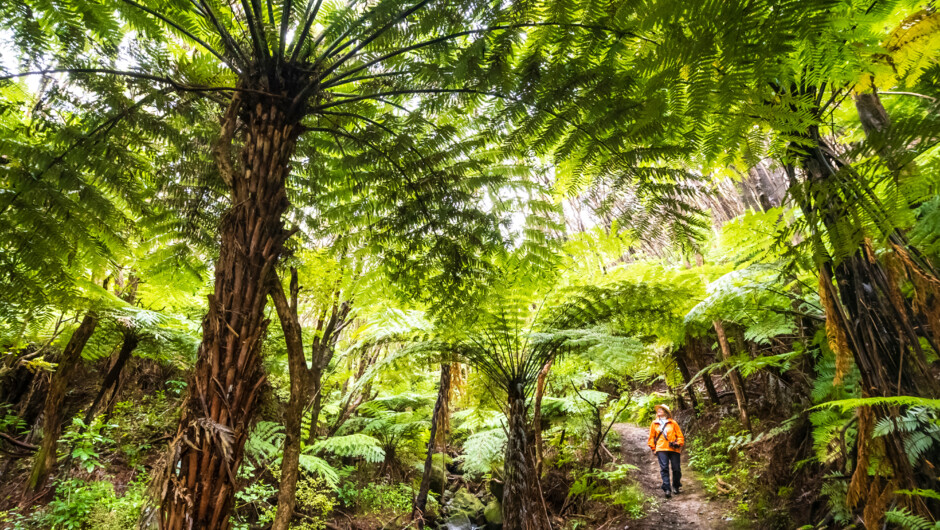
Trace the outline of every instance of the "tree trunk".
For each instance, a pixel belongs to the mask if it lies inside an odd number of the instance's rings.
[[[445,405],[449,398],[451,383],[451,368],[450,363],[442,361],[439,388],[437,399],[432,417],[427,453],[418,494],[415,500],[412,513],[412,520],[417,520],[419,529],[424,527],[424,514],[430,487],[430,481],[433,463],[433,456],[437,431]]]
[[[694,369],[697,371],[702,369],[702,365],[706,363],[703,357],[703,346],[700,340],[689,337],[689,343],[693,352],[698,352],[699,356],[691,355],[689,359]],[[713,383],[712,378],[710,373],[703,373],[702,379],[707,393],[711,402],[716,406],[720,406],[720,399]],[[701,359],[701,363],[697,362]]]
[[[877,94],[873,92],[855,94],[854,100],[856,108],[864,131],[867,136],[877,133],[884,132],[891,124],[889,117]]]
[[[49,474],[56,462],[57,442],[61,431],[62,411],[65,394],[73,374],[81,359],[81,353],[98,324],[98,316],[94,311],[89,311],[73,334],[63,351],[47,392],[43,410],[43,439],[39,450],[35,456],[32,470],[27,483],[27,492],[36,492],[44,487]]]
[[[441,405],[439,409],[435,409],[437,417],[437,430],[436,435],[434,438],[436,452],[446,453],[450,434],[450,403],[453,392],[454,372],[459,369],[459,365],[447,362],[446,367],[449,373],[447,380],[447,390],[442,399],[439,397]],[[446,369],[442,366],[442,370]]]
[[[297,117],[284,114],[290,100],[260,96],[254,101],[243,101],[236,93],[225,116],[222,137],[230,141],[236,117],[241,117],[247,129],[239,171],[231,170],[231,161],[224,158],[227,143],[221,141],[216,157],[224,178],[232,190],[231,205],[222,222],[220,255],[215,267],[215,287],[203,325],[203,338],[176,437],[171,445],[162,504],[162,528],[175,530],[198,528],[204,530],[227,529],[236,486],[235,475],[243,456],[243,449],[255,412],[260,389],[265,380],[260,357],[261,343],[268,323],[264,311],[271,285],[271,277],[289,234],[283,227],[282,215],[288,206],[285,183],[290,161],[300,129]]]
[[[102,383],[101,387],[92,404],[86,413],[84,420],[85,429],[91,424],[105,396],[109,394],[113,389],[116,393],[120,376],[124,367],[139,343],[139,337],[132,331],[125,334],[123,339],[121,348],[113,364],[106,375]]]
[[[691,400],[693,409],[698,410],[698,401],[692,385],[692,375],[687,363],[684,349],[680,348],[675,351],[674,356],[681,374],[688,385],[688,393]]]
[[[538,506],[540,494],[536,477],[532,473],[528,444],[527,413],[522,385],[514,384],[510,386],[508,398],[508,438],[505,451],[504,473],[505,479],[502,506],[503,526],[504,530],[536,530],[544,527],[541,507]]]
[[[746,397],[744,392],[743,383],[737,369],[732,369],[730,375],[730,380],[737,403],[742,423],[749,432],[751,430],[751,426],[747,412],[746,405]],[[724,361],[730,361],[732,356],[723,325],[719,320],[714,320],[713,325],[717,335]]]
[[[854,359],[861,377],[862,394],[866,397],[886,397],[904,395],[937,397],[938,385],[927,365],[920,339],[932,342],[923,331],[915,331],[910,322],[914,311],[909,300],[901,295],[868,243],[864,241],[849,254],[837,261],[832,258],[820,240],[823,233],[828,233],[830,242],[840,241],[847,230],[860,229],[852,226],[854,205],[871,200],[865,182],[855,177],[850,166],[840,160],[833,149],[824,142],[817,128],[811,127],[807,134],[812,149],[802,142],[793,149],[807,182],[798,200],[817,241],[815,257],[820,272],[820,296],[825,306],[829,341],[837,360],[837,378],[848,369],[848,359]],[[885,459],[893,467],[897,489],[929,488],[932,479],[910,465],[901,436],[882,437]],[[891,226],[880,226],[897,252],[915,253]],[[850,493],[868,485],[867,469],[859,464],[850,486]],[[897,416],[901,413],[897,407],[875,406],[873,421]],[[792,188],[799,189],[793,166],[788,168]],[[869,441],[862,435],[858,440],[860,453]],[[880,514],[870,514],[875,520],[884,515]]]
[[[554,360],[549,360],[542,368],[538,375],[534,403],[533,427],[534,437],[535,465],[535,473],[536,477],[541,477],[542,464],[543,460],[542,444],[541,405],[545,389],[547,377]]]
[[[313,401],[311,413],[311,421],[306,444],[311,444],[316,440],[317,434],[317,425],[319,420],[319,416],[322,408],[323,376],[323,371],[314,366],[310,373],[312,393],[313,393]]]
[[[275,519],[272,525],[272,530],[288,530],[293,515],[297,482],[299,477],[299,459],[301,451],[301,428],[303,409],[308,396],[308,371],[305,359],[301,328],[297,311],[297,299],[299,288],[296,269],[291,269],[290,302],[286,297],[279,279],[274,278],[271,294],[285,338],[288,360],[290,387],[289,401],[285,413],[285,434]]]

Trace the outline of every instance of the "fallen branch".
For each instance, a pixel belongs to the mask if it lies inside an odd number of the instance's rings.
[[[0,439],[2,439],[14,446],[31,452],[38,450],[38,446],[25,442],[20,441],[9,435],[4,433],[0,433]]]

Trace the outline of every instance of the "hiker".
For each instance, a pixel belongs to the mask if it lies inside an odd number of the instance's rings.
[[[674,494],[681,494],[681,488],[680,451],[684,444],[684,437],[679,426],[672,418],[671,410],[664,404],[655,406],[656,418],[651,424],[648,446],[658,458],[660,466],[662,481],[662,488],[668,500]],[[672,484],[670,485],[669,467],[672,466]]]

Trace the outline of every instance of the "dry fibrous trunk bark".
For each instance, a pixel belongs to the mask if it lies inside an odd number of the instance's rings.
[[[502,506],[504,530],[527,530],[533,515],[534,507],[529,505],[529,482],[531,478],[531,471],[528,467],[526,455],[526,429],[525,422],[526,418],[525,399],[521,390],[511,389],[509,397],[508,430],[508,438],[506,446],[504,462],[505,470],[505,479]]]
[[[508,437],[505,451],[504,466],[505,479],[502,503],[503,530],[534,530],[549,529],[549,524],[544,509],[538,477],[533,474],[533,463],[528,445],[527,410],[525,403],[525,395],[521,384],[513,384],[509,386],[508,399]]]
[[[826,306],[827,334],[837,360],[837,378],[849,368],[845,359],[852,358],[859,370],[863,397],[886,397],[902,395],[938,396],[938,383],[933,377],[920,342],[921,338],[936,346],[922,327],[919,331],[911,325],[915,312],[909,300],[900,296],[888,273],[866,240],[851,254],[837,261],[830,256],[822,244],[817,244],[816,258],[820,275],[820,294]],[[799,197],[800,205],[814,230],[813,237],[820,238],[823,230],[836,242],[845,229],[839,224],[853,220],[851,206],[863,199],[865,183],[855,180],[848,165],[839,160],[834,150],[825,143],[815,127],[806,134],[813,148],[799,147],[799,164],[806,176],[805,192]],[[911,466],[900,436],[881,437],[886,461],[891,465],[899,488],[928,487],[932,480]],[[875,420],[900,415],[898,407],[872,406]],[[893,240],[901,236],[895,231],[887,235],[897,249],[903,246]],[[791,187],[797,186],[794,169],[789,167]],[[841,170],[851,185],[836,181]],[[858,448],[869,442],[861,436]],[[867,469],[859,469],[856,474],[867,474]]]
[[[421,481],[418,494],[413,505],[412,520],[417,520],[419,529],[424,527],[424,514],[429,493],[433,462],[436,434],[441,422],[442,415],[446,413],[446,403],[449,399],[451,384],[451,368],[450,363],[442,362],[438,394],[433,413],[427,452]]]
[[[264,310],[271,285],[271,277],[289,234],[284,228],[281,217],[288,205],[285,184],[290,161],[300,129],[297,116],[285,114],[291,100],[266,96],[244,101],[237,93],[233,98],[223,124],[223,137],[230,139],[236,118],[241,117],[247,131],[238,171],[225,172],[230,160],[217,159],[226,181],[231,187],[231,207],[222,221],[220,255],[215,267],[215,291],[209,298],[208,313],[203,322],[203,337],[178,431],[170,447],[161,507],[161,526],[165,529],[227,529],[236,486],[235,475],[243,457],[243,448],[254,416],[261,387],[265,380],[260,357],[261,343],[268,324]]]
[[[43,409],[43,439],[39,450],[35,456],[32,470],[27,483],[27,492],[34,492],[43,488],[56,461],[57,440],[61,432],[61,414],[64,398],[71,379],[80,361],[82,351],[98,325],[98,315],[93,311],[88,311],[73,334],[62,353],[48,390]]]
[[[729,378],[733,389],[742,423],[748,431],[752,430],[747,410],[743,381],[736,369],[731,370]],[[730,349],[723,325],[718,319],[712,322],[718,338],[718,340],[724,361],[730,361],[732,355]]]

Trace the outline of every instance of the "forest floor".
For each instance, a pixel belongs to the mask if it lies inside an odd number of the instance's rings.
[[[682,472],[682,494],[665,499],[661,486],[659,463],[647,446],[649,429],[621,422],[612,428],[621,435],[621,454],[625,462],[637,466],[636,476],[637,482],[643,492],[655,499],[655,505],[644,518],[630,521],[623,528],[633,530],[692,529],[727,529],[731,527],[726,514],[732,511],[731,506],[719,499],[710,499],[696,475],[687,463],[687,456],[683,453],[681,466]]]

